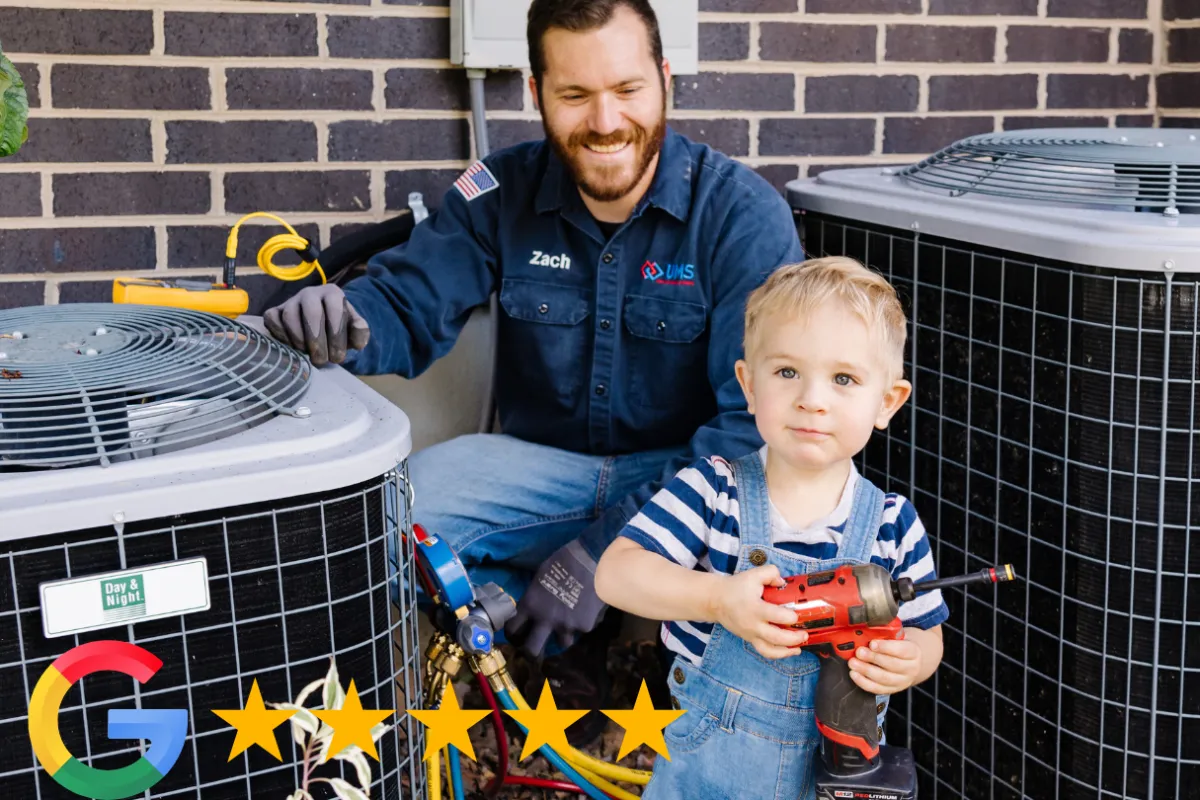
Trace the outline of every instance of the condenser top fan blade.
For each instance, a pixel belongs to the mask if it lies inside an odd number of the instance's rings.
[[[265,335],[258,318],[242,317],[235,321],[203,312],[161,307],[108,304],[74,304],[0,310],[0,510],[0,539],[180,514],[207,508],[285,497],[379,476],[399,464],[411,446],[407,416],[374,393],[355,391],[357,379],[337,366],[315,372],[307,359]]]

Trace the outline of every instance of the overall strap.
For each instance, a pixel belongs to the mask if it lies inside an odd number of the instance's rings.
[[[864,476],[859,474],[849,515],[837,553],[837,558],[866,563],[870,560],[882,521],[886,495]]]
[[[732,462],[737,493],[739,513],[739,536],[741,544],[758,547],[767,547],[771,545],[769,497],[762,460],[758,451],[753,451]]]

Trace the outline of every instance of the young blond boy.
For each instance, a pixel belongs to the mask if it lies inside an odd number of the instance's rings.
[[[762,600],[763,587],[783,584],[782,577],[870,561],[885,566],[895,578],[927,579],[936,576],[927,536],[913,506],[902,496],[883,493],[857,472],[851,459],[865,447],[873,428],[884,429],[912,391],[902,376],[906,320],[895,291],[882,277],[850,259],[835,256],[782,267],[749,297],[745,320],[745,359],[737,362],[736,373],[765,446],[733,463],[715,456],[686,467],[646,505],[602,556],[596,575],[596,590],[604,602],[645,618],[664,620],[662,639],[675,656],[668,680],[674,703],[687,712],[664,730],[671,759],[659,758],[643,798],[769,797],[790,800],[815,797],[811,767],[820,741],[813,715],[818,658],[798,650],[809,634],[777,626],[794,623],[795,613]],[[849,663],[854,683],[880,697],[879,723],[882,727],[888,696],[928,679],[942,658],[941,624],[949,615],[940,593],[935,590],[899,606],[905,638],[861,647]]]

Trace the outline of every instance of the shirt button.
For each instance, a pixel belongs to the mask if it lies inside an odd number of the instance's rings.
[[[657,322],[656,328],[659,332],[666,330],[666,322],[662,320]]]
[[[611,252],[609,253],[605,253],[602,259],[603,263],[608,264],[613,261],[613,256]]]
[[[604,396],[608,390],[604,384],[600,384],[595,387],[595,394],[598,396]]]
[[[749,554],[749,559],[752,564],[756,566],[761,566],[766,562],[767,557],[764,551],[760,549],[755,549]]]
[[[549,309],[548,304],[542,303],[538,308],[538,312],[542,314],[546,314]]]
[[[610,319],[605,318],[600,321],[600,327],[602,330],[606,330],[610,329],[612,324]]]

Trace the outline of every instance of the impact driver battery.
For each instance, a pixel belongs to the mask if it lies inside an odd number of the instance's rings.
[[[850,772],[834,775],[827,769],[824,758],[816,757],[814,767],[817,800],[915,800],[917,793],[916,770],[912,752],[905,748],[881,745],[874,767],[864,761],[865,771]]]

